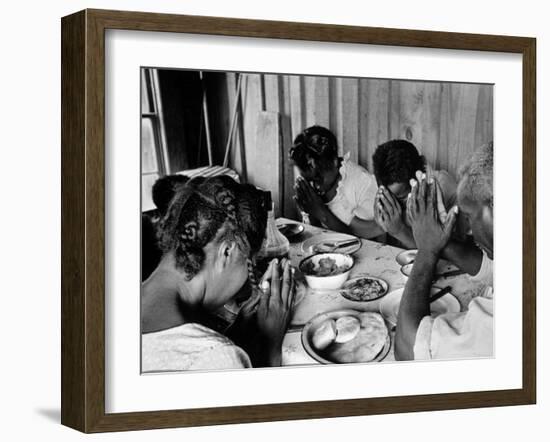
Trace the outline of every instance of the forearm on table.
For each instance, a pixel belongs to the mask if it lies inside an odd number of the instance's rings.
[[[366,220],[355,216],[352,220],[349,226],[351,232],[355,235],[363,238],[370,239],[377,237],[383,234],[384,230],[373,220]]]
[[[318,211],[318,213],[313,214],[314,218],[318,219],[322,225],[331,230],[343,233],[352,233],[352,229],[338,218],[328,209],[328,208],[324,207]]]
[[[453,263],[455,265],[461,270],[473,276],[479,272],[481,266],[483,255],[480,249],[473,245],[465,244],[455,241],[450,241],[442,252],[442,257]]]
[[[430,304],[429,300],[432,281],[435,271],[438,256],[431,252],[419,251],[416,257],[414,265],[410,276],[405,286],[398,314],[395,341],[395,355],[397,360],[410,360],[414,359],[414,345],[418,328],[422,318],[430,314]]]

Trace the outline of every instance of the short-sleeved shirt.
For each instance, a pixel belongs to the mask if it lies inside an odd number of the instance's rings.
[[[491,287],[487,287],[484,295],[473,299],[465,312],[443,314],[434,318],[427,316],[422,319],[418,328],[414,348],[414,360],[433,359],[451,359],[489,357],[493,357],[493,292]]]
[[[375,177],[364,168],[349,159],[350,154],[348,152],[344,157],[339,170],[341,178],[338,185],[335,197],[326,204],[330,211],[340,220],[349,226],[354,216],[365,220],[374,220],[374,203],[378,186]]]
[[[189,370],[203,370],[248,368],[252,366],[249,357],[246,352],[226,337],[208,327],[195,323],[189,323],[158,332],[142,334],[142,372],[180,371]]]

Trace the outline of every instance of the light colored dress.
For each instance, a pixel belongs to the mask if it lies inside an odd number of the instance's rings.
[[[142,334],[142,372],[161,372],[174,371],[227,369],[248,368],[252,367],[249,357],[246,352],[226,337],[208,327],[195,323],[190,323],[158,332]]]
[[[456,313],[446,313],[434,318],[427,316],[422,319],[418,328],[414,348],[414,360],[437,359],[460,359],[486,357],[493,357],[493,291],[491,287],[487,287],[484,295],[474,298],[470,303],[467,311]]]
[[[374,220],[374,205],[377,189],[377,185],[375,177],[362,167],[349,159],[350,155],[348,152],[344,157],[339,170],[341,177],[337,189],[335,197],[329,202],[325,204],[333,214],[346,225],[350,225],[353,218],[356,217],[366,220]]]

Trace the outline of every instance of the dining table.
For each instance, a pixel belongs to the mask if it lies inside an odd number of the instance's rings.
[[[340,294],[340,290],[313,290],[303,283],[301,288],[297,290],[289,327],[283,341],[282,348],[282,366],[288,366],[321,364],[308,354],[302,342],[302,330],[307,323],[318,314],[343,309],[351,309],[360,311],[379,312],[381,302],[383,298],[362,302],[352,301],[345,298]],[[407,279],[401,272],[401,266],[395,259],[404,249],[371,240],[360,238],[360,248],[351,254],[354,259],[354,264],[349,274],[349,278],[368,276],[379,278],[385,281],[388,285],[388,293],[404,287]],[[461,274],[443,278],[434,282],[434,286],[442,288],[450,285],[452,295],[456,297],[459,302],[461,311],[466,311],[471,300],[483,293],[484,287],[466,274]],[[304,229],[300,234],[290,238],[290,248],[288,256],[293,267],[298,268],[300,262],[313,253],[307,247],[304,251],[303,243],[318,235],[335,232],[303,223]],[[390,327],[391,347],[386,357],[380,363],[386,363],[395,361],[393,342],[394,344],[395,327]],[[277,218],[277,225],[297,222],[284,218]]]

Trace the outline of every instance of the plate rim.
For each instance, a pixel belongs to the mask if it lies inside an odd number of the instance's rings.
[[[305,245],[308,241],[313,239],[318,236],[327,235],[339,235],[347,237],[351,239],[357,239],[358,245],[357,249],[346,253],[351,255],[351,254],[355,253],[362,248],[363,245],[362,238],[358,236],[346,233],[326,231],[326,232],[317,233],[309,238],[305,239],[301,244],[301,251],[307,254],[326,253],[330,252],[315,252],[312,250],[307,250],[311,247],[305,247]]]
[[[288,222],[276,223],[276,226],[280,233],[284,235],[284,236],[288,238],[286,239],[295,237],[301,234],[305,231],[305,227],[304,224],[296,221],[292,221]],[[289,236],[285,235],[284,233],[280,232],[280,227],[286,225],[294,225],[298,226],[299,230],[299,231]]]

